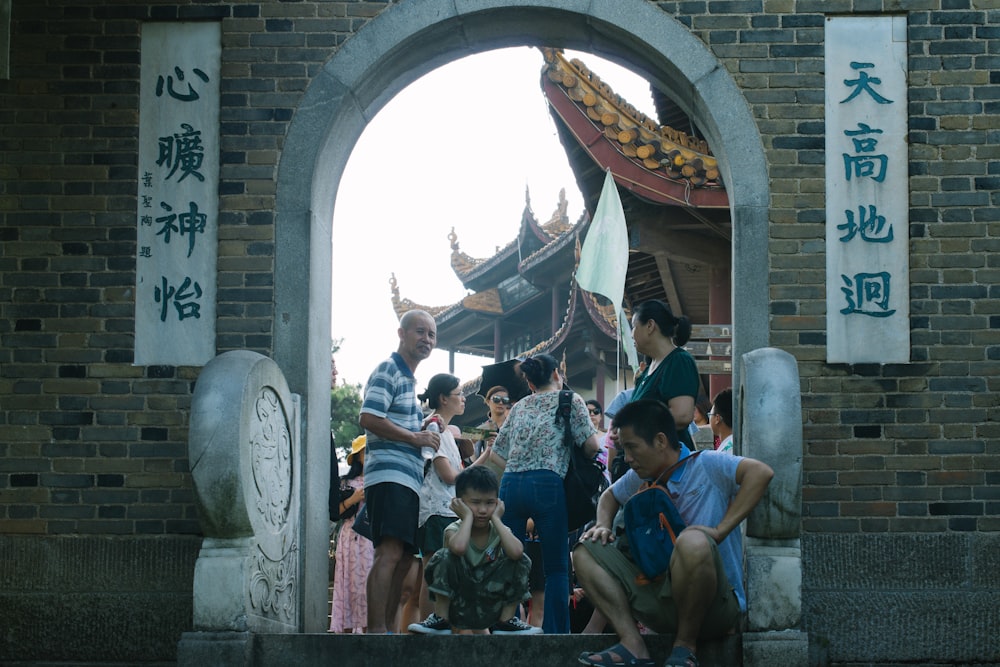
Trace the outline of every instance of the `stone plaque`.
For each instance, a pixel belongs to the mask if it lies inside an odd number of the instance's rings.
[[[215,356],[216,280],[218,217],[220,72],[221,66],[221,32],[219,23],[202,22],[194,23],[151,23],[143,25],[141,42],[140,119],[138,173],[136,282],[135,305],[135,365],[203,365]]]
[[[827,361],[833,363],[904,363],[910,361],[909,313],[908,226],[907,81],[906,16],[839,16],[826,19],[825,48]]]

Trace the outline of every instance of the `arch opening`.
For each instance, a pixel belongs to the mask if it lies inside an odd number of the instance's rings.
[[[275,289],[274,355],[293,392],[303,395],[304,492],[307,498],[325,498],[329,460],[328,418],[332,222],[337,190],[352,149],[368,122],[394,95],[427,72],[448,61],[488,50],[509,46],[552,46],[593,53],[630,68],[674,95],[679,106],[697,122],[715,152],[729,197],[733,234],[733,358],[767,344],[767,207],[769,195],[766,165],[760,137],[746,101],[725,68],[684,26],[645,0],[621,0],[617,3],[570,2],[554,7],[545,0],[466,4],[445,0],[390,5],[339,49],[310,84],[291,122],[278,170],[275,222]],[[304,503],[301,589],[303,632],[325,631],[327,570],[325,542],[329,536],[325,502]]]

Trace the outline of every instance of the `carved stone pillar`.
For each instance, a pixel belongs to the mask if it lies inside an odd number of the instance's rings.
[[[222,653],[243,653],[250,632],[292,633],[301,631],[300,524],[300,464],[301,460],[298,397],[290,393],[281,371],[271,359],[249,351],[231,351],[218,356],[206,366],[198,379],[193,397],[189,444],[189,460],[205,538],[194,571],[194,632],[180,641],[180,657],[193,662],[204,646],[211,645],[210,655],[217,656],[222,646],[232,646]]]

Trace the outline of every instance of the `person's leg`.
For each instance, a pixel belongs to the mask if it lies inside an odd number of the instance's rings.
[[[600,634],[604,633],[607,624],[607,620],[601,611],[595,608],[587,624],[580,633],[583,634]]]
[[[375,549],[375,555],[366,584],[366,590],[368,605],[368,629],[370,634],[385,634],[393,617],[398,609],[401,579],[397,582],[396,573],[403,559],[405,549],[402,540],[386,535]],[[412,558],[407,555],[405,563],[407,569]]]
[[[573,555],[577,578],[596,609],[608,619],[620,639],[620,643],[637,658],[648,659],[650,655],[647,647],[639,632],[631,610],[626,592],[619,582],[595,560],[585,548],[577,548]]]
[[[694,652],[697,647],[697,640],[706,612],[716,595],[717,585],[715,562],[708,535],[700,530],[693,529],[682,532],[677,539],[670,565],[671,588],[677,611],[677,629],[673,646],[682,646]]]
[[[540,542],[536,538],[525,542],[524,547],[525,554],[529,556],[532,562],[529,577],[529,590],[532,597],[528,605],[527,623],[535,627],[542,627],[544,618],[544,605],[545,597],[544,590],[545,582],[543,560]]]
[[[544,617],[545,594],[544,587],[539,590],[531,592],[532,597],[530,601],[528,619],[529,624],[535,627],[543,627]]]
[[[527,495],[528,489],[526,477],[529,473],[506,473],[502,476],[499,497],[504,502],[505,508],[504,513],[501,519],[502,523],[508,527],[514,535],[521,539],[527,549],[525,541],[527,526],[532,499]]]
[[[558,475],[547,471],[531,473],[532,494],[534,498],[534,508],[533,516],[541,545],[545,582],[543,629],[546,634],[568,634],[570,630],[569,605],[570,592],[569,577],[569,554],[567,540],[567,515],[563,485]]]
[[[422,560],[412,557],[410,565],[407,569],[402,581],[400,591],[400,600],[395,621],[389,626],[396,628],[393,630],[403,633],[410,624],[418,620],[421,585],[423,580],[422,571]]]

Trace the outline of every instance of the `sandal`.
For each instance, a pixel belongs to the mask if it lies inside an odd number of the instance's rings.
[[[577,660],[582,664],[592,667],[656,667],[656,662],[649,658],[638,658],[620,643],[600,652],[582,652]]]
[[[694,652],[687,648],[682,646],[675,646],[663,667],[699,667],[699,662]]]

